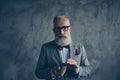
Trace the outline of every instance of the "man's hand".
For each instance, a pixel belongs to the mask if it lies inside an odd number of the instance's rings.
[[[74,70],[77,74],[78,70],[78,66],[76,61],[72,59],[68,59],[67,61],[68,67],[69,69]]]
[[[57,77],[61,77],[64,76],[65,72],[66,72],[67,66],[63,66],[62,69],[59,65],[58,67],[54,67],[52,70],[53,74]]]

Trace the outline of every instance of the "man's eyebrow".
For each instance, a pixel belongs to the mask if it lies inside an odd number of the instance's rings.
[[[55,26],[58,28],[67,27],[71,27],[69,26]]]

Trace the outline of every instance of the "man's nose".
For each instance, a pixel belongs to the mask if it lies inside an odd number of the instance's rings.
[[[64,34],[64,32],[62,28],[60,31],[60,34]]]

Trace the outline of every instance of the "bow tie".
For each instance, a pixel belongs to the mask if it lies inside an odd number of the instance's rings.
[[[69,50],[69,45],[65,46],[58,46],[59,51],[60,50],[63,50],[63,48],[68,48]]]

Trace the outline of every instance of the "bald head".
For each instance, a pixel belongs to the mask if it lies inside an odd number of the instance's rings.
[[[70,26],[70,21],[67,17],[63,16],[57,16],[54,18],[54,22],[53,20],[54,27],[61,26]]]

